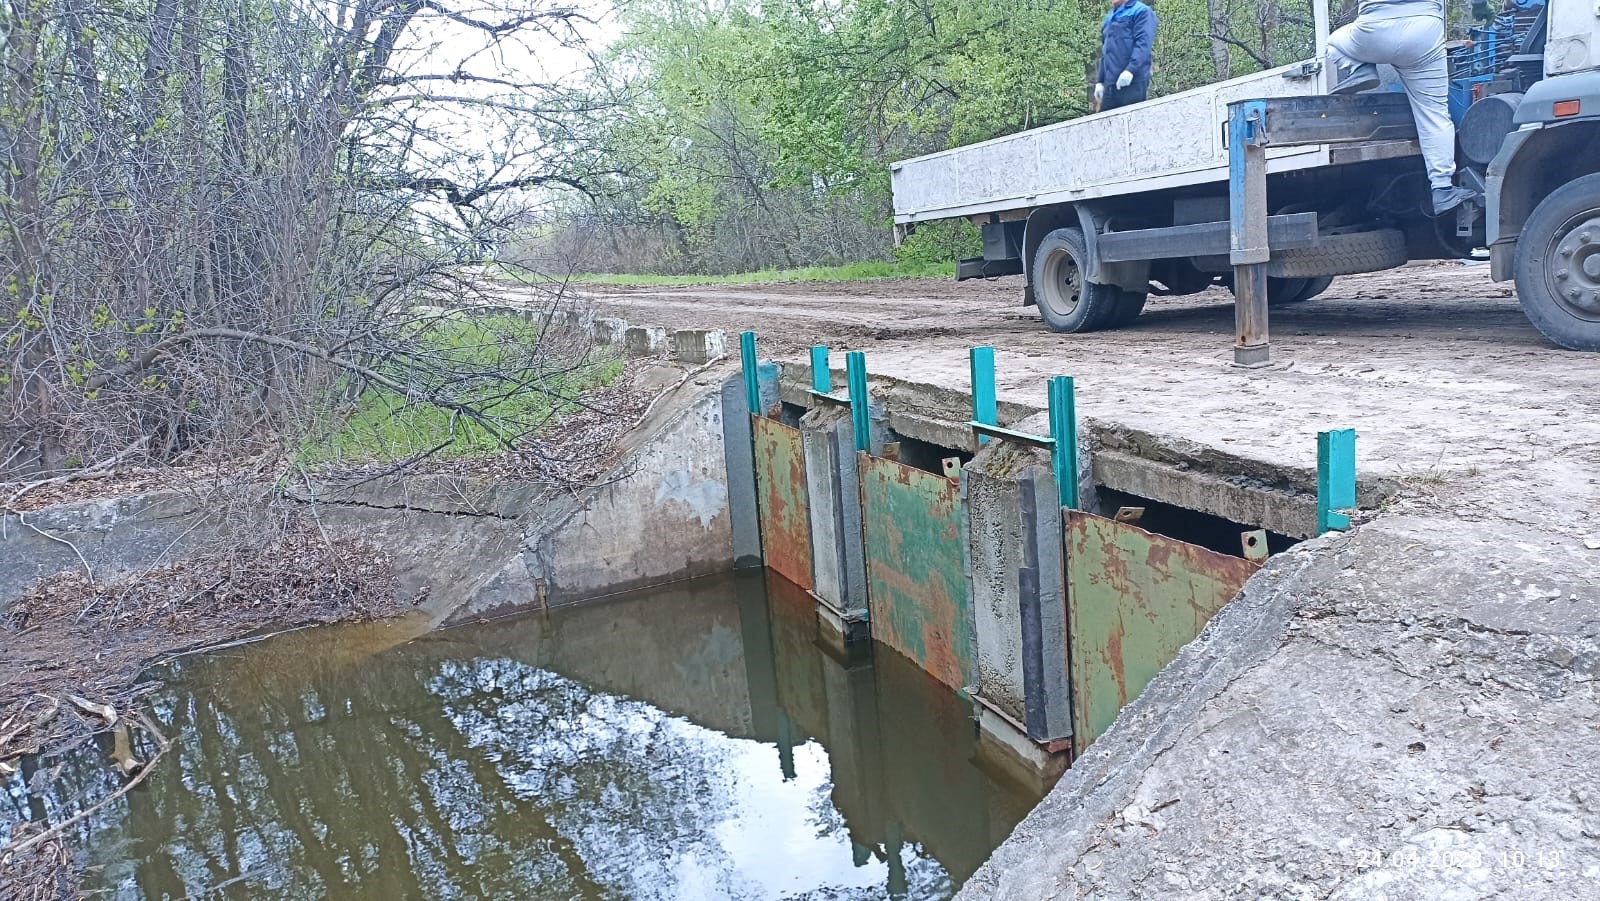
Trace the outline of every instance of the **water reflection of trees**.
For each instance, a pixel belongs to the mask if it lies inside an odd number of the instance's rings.
[[[243,684],[213,665],[195,665],[185,683],[228,686],[227,691],[170,692],[156,704],[160,720],[183,747],[146,790],[132,792],[124,809],[104,816],[91,839],[93,862],[104,866],[102,882],[145,897],[183,896],[246,874],[253,890],[300,897],[355,894],[377,897],[652,897],[669,879],[673,855],[712,852],[709,832],[729,797],[715,742],[696,741],[698,730],[644,705],[595,693],[570,680],[508,660],[416,660],[417,654],[398,653],[328,678],[269,679]],[[57,795],[69,792],[77,774],[64,774]],[[93,778],[93,760],[81,775]]]
[[[217,887],[237,897],[480,897],[545,898],[769,897],[777,879],[824,886],[805,898],[945,898],[1033,803],[991,783],[974,769],[970,711],[908,662],[885,654],[866,662],[836,660],[813,645],[815,614],[809,597],[791,607],[735,599],[696,612],[697,628],[683,624],[683,607],[660,605],[602,611],[615,623],[636,616],[635,632],[672,636],[653,658],[567,659],[607,651],[597,635],[512,622],[395,646],[393,636],[269,643],[238,657],[190,661],[155,706],[163,729],[180,745],[126,802],[97,816],[84,844],[101,870],[92,880],[126,897],[181,897]],[[115,782],[99,754],[73,756],[46,805],[59,823],[91,789],[99,797]],[[740,740],[624,696],[584,687],[609,677],[704,722],[749,724]],[[678,660],[736,661],[719,691],[703,692],[706,667],[681,674]],[[733,656],[725,647],[731,611],[742,632]],[[764,823],[786,836],[748,838],[753,824]],[[677,615],[678,631],[655,630],[652,619]],[[27,793],[8,792],[6,804],[28,811]],[[551,664],[583,682],[539,668]]]

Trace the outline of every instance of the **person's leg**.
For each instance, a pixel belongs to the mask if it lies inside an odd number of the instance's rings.
[[[1330,35],[1325,56],[1325,65],[1333,75],[1332,94],[1354,93],[1376,87],[1380,82],[1376,66],[1377,59],[1374,38],[1381,36],[1381,31],[1374,29],[1371,21],[1358,18],[1355,22],[1345,25]]]
[[[1448,78],[1443,21],[1429,17],[1411,17],[1392,22],[1393,34],[1396,40],[1396,57],[1393,63],[1403,85],[1413,113],[1423,157],[1427,167],[1430,184],[1436,189],[1452,187],[1455,170],[1455,130],[1448,111]]]
[[[1101,107],[1102,111],[1124,107],[1143,102],[1147,97],[1149,82],[1149,76],[1145,76],[1134,79],[1127,88],[1117,89],[1114,84],[1107,86],[1106,95]]]

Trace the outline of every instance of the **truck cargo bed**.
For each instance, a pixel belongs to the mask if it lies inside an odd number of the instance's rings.
[[[1012,210],[1227,180],[1228,158],[1225,136],[1228,104],[1237,100],[1320,94],[1326,91],[1322,74],[1298,75],[1305,67],[1299,64],[1257,73],[1131,106],[896,163],[891,168],[895,221],[902,224]],[[1342,161],[1325,145],[1274,148],[1268,155],[1269,173],[1300,170]],[[1392,145],[1341,147],[1338,152],[1346,161],[1416,153],[1415,142],[1400,142]]]

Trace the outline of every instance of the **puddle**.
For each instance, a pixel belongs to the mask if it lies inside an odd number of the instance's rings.
[[[397,644],[379,627],[317,629],[174,664],[153,713],[175,746],[142,786],[84,821],[78,840],[90,868],[86,886],[117,898],[322,896],[633,899],[950,897],[1039,798],[975,766],[975,732],[968,704],[885,647],[861,662],[844,663],[816,644],[812,601],[804,593],[756,575],[688,583],[599,603],[465,627]],[[31,810],[59,823],[116,785],[101,749],[90,747],[67,759],[48,796],[27,797],[20,775],[5,785],[6,820]]]

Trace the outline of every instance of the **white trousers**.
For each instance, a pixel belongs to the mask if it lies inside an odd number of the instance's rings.
[[[1436,188],[1451,187],[1455,170],[1455,130],[1448,111],[1448,80],[1443,19],[1433,16],[1410,16],[1390,19],[1364,15],[1333,33],[1328,40],[1328,63],[1345,67],[1353,63],[1374,63],[1390,65],[1397,71],[1410,103],[1431,185]]]

